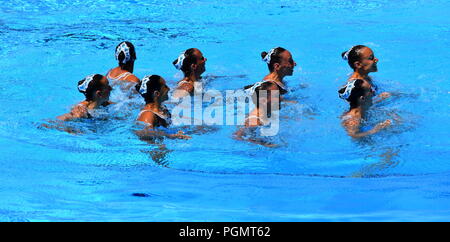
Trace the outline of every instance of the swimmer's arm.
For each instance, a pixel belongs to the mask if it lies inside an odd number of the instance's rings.
[[[393,112],[389,112],[387,115],[393,119],[397,124],[402,123],[403,121],[402,117],[398,115],[395,111],[391,111]]]
[[[79,130],[68,126],[63,123],[63,121],[59,120],[50,120],[46,123],[44,123],[38,126],[38,128],[55,129],[57,130],[66,132],[70,134],[79,134],[83,133],[83,132]]]
[[[211,132],[217,131],[219,129],[213,126],[203,125],[195,125],[193,128],[193,130],[189,130],[184,133],[188,135],[197,134],[205,134]],[[186,126],[184,127],[179,127],[182,129],[189,129],[192,127]]]
[[[241,128],[233,134],[233,138],[236,140],[243,141],[245,141],[259,145],[260,145],[271,148],[275,147],[279,146],[278,145],[271,143],[266,142],[261,140],[252,138],[244,139],[243,135],[246,128],[244,127]]]
[[[387,120],[383,122],[376,125],[375,127],[368,131],[364,132],[359,132],[360,122],[355,120],[350,120],[343,123],[343,124],[347,131],[348,135],[352,137],[353,138],[359,138],[374,134],[387,127],[391,124],[391,120]]]
[[[60,120],[61,121],[67,121],[75,118],[70,114],[72,113],[67,113],[56,117],[56,119]]]
[[[70,113],[67,113],[63,115],[58,116],[57,119],[63,121],[68,121],[73,119],[82,118],[87,118],[88,116],[88,111],[86,107],[77,105],[72,109]]]
[[[151,112],[144,112],[139,116],[137,120],[148,124],[148,125],[144,130],[136,132],[141,138],[150,137],[164,137],[176,139],[189,139],[192,137],[185,135],[184,135],[182,131],[180,131],[176,134],[167,134],[166,132],[159,130],[154,130],[154,128],[156,124],[157,119],[155,114]]]
[[[186,140],[191,138],[191,136],[185,135],[184,134],[182,131],[180,131],[176,134],[169,134],[163,131],[159,130],[152,129],[151,127],[148,127],[142,130],[136,131],[136,134],[142,139],[147,139],[157,137],[165,137],[173,139],[186,139]]]
[[[392,96],[393,95],[389,92],[383,92],[381,93],[374,98],[373,103],[375,103],[373,104],[378,103]]]

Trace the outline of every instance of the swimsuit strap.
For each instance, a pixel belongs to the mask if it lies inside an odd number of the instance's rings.
[[[129,71],[123,73],[116,77],[115,78],[111,76],[111,72],[112,68],[108,73],[107,78],[110,81],[118,81],[123,80],[129,76],[130,75],[132,75],[132,73],[128,72]]]
[[[128,72],[124,72],[126,73],[123,73],[115,78],[117,80],[123,80],[127,77],[133,73]]]
[[[183,80],[179,82],[178,85],[179,86],[180,86],[185,83],[191,84],[191,82],[184,80]]]
[[[145,112],[153,112],[150,110],[141,110],[138,116],[139,117],[140,116]]]
[[[164,107],[164,106],[162,107],[163,111],[164,111],[170,115],[166,116],[152,110],[145,110],[145,109],[140,112],[139,115],[140,116],[145,112],[150,112],[154,114],[161,119],[165,121],[168,126],[171,123],[170,114],[171,113],[168,113],[167,108]]]
[[[353,118],[353,116],[348,114],[345,115],[341,117],[342,121],[346,121],[352,118]]]
[[[276,85],[285,91],[289,90],[287,88],[283,83],[275,81],[276,80],[269,80],[271,79],[267,80],[267,81],[275,83]]]
[[[258,87],[267,82],[271,82],[275,84],[280,88],[282,89],[280,93],[283,94],[284,94],[288,91],[286,87],[281,83],[278,82],[274,80],[266,79],[268,80],[263,80],[256,83],[251,87],[249,88],[247,92],[251,95],[253,95],[253,94]]]

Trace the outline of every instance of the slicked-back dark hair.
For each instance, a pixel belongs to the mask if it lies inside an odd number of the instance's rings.
[[[361,60],[360,54],[360,50],[368,46],[360,45],[355,45],[350,51],[347,57],[347,60],[350,67],[354,70],[355,70],[355,66],[354,63]],[[343,51],[345,52],[342,52],[341,57],[344,58],[347,51]]]
[[[162,92],[161,91],[162,86],[161,83],[161,79],[162,77],[158,75],[152,75],[151,74],[150,79],[146,84],[147,84],[147,91],[145,94],[141,94],[141,95],[144,99],[146,103],[153,103],[154,96],[153,95],[154,91]],[[141,83],[142,85],[142,79],[135,87],[138,92],[140,91]]]
[[[93,101],[94,95],[96,91],[101,90],[104,86],[101,82],[102,77],[103,79],[103,75],[97,74],[96,73],[93,77],[92,81],[89,84],[85,92],[80,90],[78,91],[82,93],[85,95],[86,99],[86,101]],[[78,86],[79,86],[86,80],[84,79],[83,79],[78,82]]]
[[[281,61],[281,53],[282,53],[287,50],[281,47],[277,47],[271,55],[271,58],[269,63],[268,64],[269,71],[272,72],[274,71],[274,64],[276,63],[280,63]],[[264,51],[264,52],[261,53],[262,60],[263,59],[267,56],[268,53]]]
[[[117,51],[118,47],[123,43],[126,43],[130,50],[130,58],[133,60],[137,59],[136,58],[136,53],[134,45],[132,43],[127,41],[123,41],[116,46],[115,50]],[[129,63],[122,63],[125,58],[125,56],[123,52],[121,52],[118,56],[118,63],[121,68],[122,68]]]
[[[191,65],[197,63],[197,58],[194,54],[196,48],[189,48],[184,52],[185,58],[181,67],[181,70],[184,74],[186,78],[192,74]],[[178,60],[179,59],[177,59],[173,61],[173,65],[177,64]]]

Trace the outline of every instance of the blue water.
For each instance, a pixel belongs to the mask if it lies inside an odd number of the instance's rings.
[[[418,1],[383,0],[363,1],[208,1],[204,0],[154,1],[33,1],[14,0],[1,2],[0,11],[0,103],[0,221],[450,221],[450,115],[449,54],[450,39],[449,0]],[[260,59],[260,53],[278,45],[289,49],[298,65],[287,82],[292,91],[288,96],[299,103],[284,106],[278,140],[282,147],[273,149],[236,141],[231,138],[236,126],[221,126],[204,134],[194,134],[191,140],[164,140],[169,151],[159,160],[152,157],[157,148],[135,137],[133,124],[142,103],[137,99],[130,105],[124,95],[116,90],[111,99],[119,102],[104,119],[69,124],[83,130],[83,135],[73,135],[57,130],[39,129],[39,125],[64,113],[84,98],[76,89],[76,82],[91,73],[105,73],[116,64],[113,48],[124,39],[136,44],[135,75],[159,74],[164,77],[172,88],[181,75],[170,64],[183,49],[198,47],[208,59],[205,76],[230,76],[209,81],[207,88],[221,90],[237,89],[260,80],[267,72],[267,67]],[[395,113],[404,120],[369,138],[357,141],[348,137],[340,125],[339,117],[348,107],[337,95],[337,89],[345,80],[350,71],[348,66],[340,57],[340,53],[355,44],[365,44],[372,48],[379,59],[379,72],[372,76],[382,89],[396,93],[396,97],[372,108],[367,126],[373,125]]]

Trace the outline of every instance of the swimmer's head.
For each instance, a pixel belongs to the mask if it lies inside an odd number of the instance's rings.
[[[373,94],[374,94],[370,84],[366,81],[361,79],[357,79],[350,81],[343,87],[338,91],[341,98],[342,98],[348,101],[350,105],[350,108],[355,108],[359,107],[363,105],[370,105],[371,103],[372,98]]]
[[[168,93],[170,89],[166,84],[165,80],[160,76],[158,75],[149,75],[147,76],[146,76],[135,86],[137,91],[139,92],[144,99],[147,104],[149,103],[153,103],[157,102],[161,103],[167,100],[168,100]]]
[[[193,48],[189,48],[191,49],[188,49],[182,53],[180,55],[177,59],[173,61],[173,65],[179,70],[180,70],[184,73],[185,77],[187,77],[193,74],[197,77],[200,77],[201,74],[205,72],[206,68],[205,69],[205,64],[207,60],[199,49]]]
[[[118,60],[119,64],[120,67],[124,67],[125,65],[129,65],[133,63],[136,59],[136,55],[135,48],[133,44],[127,41],[124,41],[117,45],[115,53],[116,60]]]
[[[86,101],[96,101],[105,102],[109,100],[110,92],[112,89],[106,77],[102,75],[98,74],[94,74],[88,76],[82,80],[78,82],[78,90],[85,95],[86,99]]]
[[[354,46],[348,50],[343,52],[341,55],[344,60],[348,61],[349,66],[355,71],[361,71],[365,73],[374,72],[378,71],[377,70],[377,64],[378,60],[374,55],[373,51],[368,47],[363,45],[358,45]]]
[[[287,50],[281,47],[277,47],[272,49],[268,52],[262,52],[261,55],[263,61],[267,63],[270,72],[276,72],[283,76],[291,76],[293,73],[294,68],[296,64],[292,57],[291,53]]]

